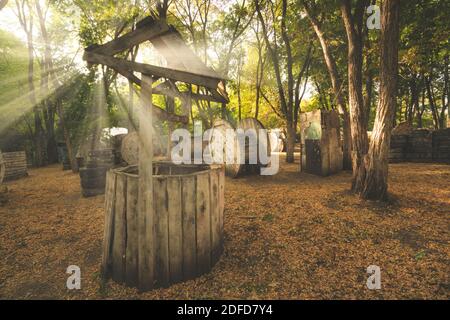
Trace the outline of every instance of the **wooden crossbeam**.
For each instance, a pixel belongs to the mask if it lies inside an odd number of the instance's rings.
[[[220,79],[212,78],[184,71],[177,70],[156,66],[129,61],[106,55],[100,54],[90,51],[85,51],[83,58],[86,61],[91,64],[101,64],[106,65],[114,69],[119,69],[126,70],[129,72],[138,72],[143,74],[172,79],[175,81],[179,81],[196,85],[203,86],[215,91],[218,85],[221,81]]]
[[[179,122],[185,124],[189,121],[188,117],[184,116],[180,116],[173,113],[170,113],[163,109],[153,104],[152,103],[153,111],[154,115],[160,119],[169,121],[174,122]],[[136,76],[131,72],[119,66],[114,66],[116,67],[110,67],[112,68],[120,74],[127,78],[128,79],[132,82],[139,86],[141,86],[142,81]],[[156,94],[162,94],[156,91],[152,92]]]

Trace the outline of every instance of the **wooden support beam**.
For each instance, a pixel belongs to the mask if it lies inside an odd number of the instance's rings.
[[[185,124],[189,122],[189,118],[185,116],[179,116],[174,113],[170,113],[155,105],[152,105],[154,115],[161,120],[166,120],[172,122],[179,122]],[[141,86],[142,81],[136,76],[131,72],[126,69],[117,66],[112,68],[132,82],[139,86]],[[154,89],[152,93],[161,94],[161,93]],[[153,81],[155,79],[152,79],[152,83]]]
[[[111,56],[131,48],[141,43],[162,35],[170,30],[169,26],[165,23],[160,21],[153,21],[155,22],[142,24],[141,26],[134,30],[126,34],[103,45],[95,46],[87,49],[95,53],[109,55]]]
[[[155,213],[153,209],[153,162],[152,113],[152,78],[142,74],[141,95],[141,106],[138,111],[139,117],[139,191],[138,204],[139,208],[138,217],[138,244],[139,248],[138,265],[138,274],[139,284],[142,290],[147,290],[152,289],[154,281],[155,269],[154,271],[155,248],[154,231]]]
[[[103,64],[117,70],[118,68],[132,72],[138,72],[143,74],[155,76],[163,78],[169,78],[173,80],[206,87],[209,89],[216,91],[218,85],[221,80],[204,76],[189,72],[171,69],[129,61],[102,54],[98,54],[91,51],[85,51],[83,59],[89,63],[94,64]]]

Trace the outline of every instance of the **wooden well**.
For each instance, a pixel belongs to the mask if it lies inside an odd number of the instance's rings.
[[[185,165],[177,166],[170,163],[161,162],[153,164],[153,213],[149,216],[153,221],[147,229],[143,225],[142,220],[143,213],[139,211],[139,183],[138,166],[133,166],[112,170],[107,173],[106,192],[105,231],[104,238],[102,267],[104,276],[127,285],[147,289],[167,286],[174,283],[194,278],[210,271],[220,257],[223,249],[224,175],[224,170],[221,166],[193,165]],[[146,254],[141,251],[146,249],[151,252],[147,261],[139,258]]]

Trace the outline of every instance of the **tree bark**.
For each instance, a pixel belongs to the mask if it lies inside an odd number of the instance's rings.
[[[353,171],[352,190],[357,192],[361,187],[364,177],[364,167],[363,160],[368,150],[367,120],[362,90],[362,65],[363,59],[362,55],[363,45],[363,39],[362,24],[364,11],[367,1],[362,0],[358,0],[356,6],[354,14],[351,11],[351,0],[342,0],[341,7],[342,17],[346,31],[348,42],[348,83],[349,97],[352,150],[352,167]]]
[[[71,165],[71,169],[73,173],[78,173],[79,171],[78,163],[77,163],[73,146],[71,141],[70,134],[65,123],[64,110],[63,112],[62,103],[58,96],[56,103],[56,110],[57,110],[61,128],[62,129],[64,138],[68,153],[69,160]]]
[[[296,138],[296,128],[293,123],[292,121],[288,121],[287,125],[286,136],[286,162],[291,163],[295,162],[294,161],[295,144]]]
[[[449,68],[448,70],[449,62],[449,57],[447,54],[444,59],[445,66],[444,67],[444,85],[442,95],[442,106],[439,118],[439,128],[443,130],[446,126],[445,115],[448,108],[449,100],[450,99],[449,92]]]
[[[380,45],[381,49],[380,84],[380,97],[371,141],[369,151],[365,159],[365,178],[360,194],[363,199],[382,200],[387,200],[388,192],[388,160],[391,134],[396,103],[398,76],[398,58],[399,36],[399,14],[400,0],[383,0],[381,10],[381,34]]]
[[[431,76],[425,78],[426,92],[427,90],[428,99],[433,118],[434,128],[437,130],[439,127],[439,117],[437,111],[434,97],[433,92],[432,81]]]

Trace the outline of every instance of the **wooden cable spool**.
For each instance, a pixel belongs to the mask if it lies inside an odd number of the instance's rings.
[[[239,150],[235,147],[236,143],[236,139],[234,139],[233,143],[226,143],[226,134],[227,130],[234,130],[233,126],[225,120],[219,119],[214,122],[211,135],[209,141],[209,150],[212,157],[216,157],[218,153],[222,153],[223,159],[222,159],[225,164],[225,171],[227,176],[235,178],[240,174],[241,165],[237,163],[236,159],[238,159],[239,153],[238,155]],[[233,163],[227,163],[226,158],[234,149],[235,155]],[[220,136],[224,141],[223,148],[220,147],[222,146],[215,143],[218,142],[219,138],[218,132]]]
[[[245,139],[245,164],[240,164],[240,172],[256,173],[262,167],[268,166],[260,157],[259,149],[262,148],[266,150],[267,157],[270,157],[271,153],[270,140],[267,132],[265,133],[266,139],[262,140],[260,136],[261,132],[263,132],[259,130],[265,130],[264,126],[257,119],[253,118],[248,118],[240,120],[237,126],[237,129],[242,129],[246,133],[250,133],[248,138]],[[256,163],[251,164],[250,162],[252,159],[256,159]]]
[[[129,165],[137,165],[139,162],[139,136],[137,132],[132,132],[123,137],[121,144],[121,156],[124,161]],[[167,136],[159,136],[153,133],[153,149],[155,157],[163,157],[167,152],[167,146],[164,146],[164,143],[167,144],[166,142],[168,138]]]
[[[230,123],[222,119],[215,121],[213,125],[213,130],[209,140],[210,149],[213,156],[219,152],[223,152],[223,160],[225,163],[226,171],[226,175],[230,177],[235,178],[246,172],[255,172],[261,167],[267,165],[260,159],[259,150],[261,142],[265,145],[261,146],[267,150],[267,155],[269,158],[271,153],[270,142],[268,135],[266,141],[261,141],[259,134],[261,129],[265,129],[263,125],[257,120],[253,118],[247,118],[242,120],[237,124],[237,129],[241,129],[246,136],[245,141],[241,141],[236,134],[236,131]],[[215,142],[218,137],[218,132],[225,141],[222,151],[219,149],[221,144],[216,145]],[[226,132],[231,129],[235,133],[232,139],[226,139]],[[226,157],[230,154],[234,154],[234,157],[230,163]],[[250,164],[250,159],[256,159],[255,163]]]
[[[133,132],[128,134],[123,138],[121,148],[121,155],[124,161],[128,163],[130,165],[137,165],[139,162],[139,137],[137,132]]]

